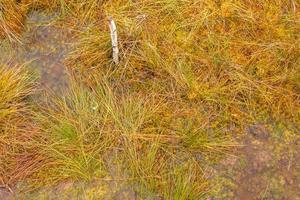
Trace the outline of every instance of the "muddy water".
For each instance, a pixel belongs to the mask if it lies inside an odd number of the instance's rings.
[[[51,15],[38,12],[33,12],[28,17],[26,22],[25,29],[20,39],[21,43],[18,43],[7,45],[1,49],[2,53],[1,60],[6,60],[12,64],[21,64],[26,63],[29,68],[35,73],[39,81],[41,89],[51,90],[55,92],[59,92],[68,86],[68,78],[64,64],[64,61],[70,49],[70,43],[72,39],[71,31],[51,25],[51,21],[55,20],[56,15]]]
[[[223,182],[223,190],[219,193],[217,198],[212,198],[219,200],[225,199],[240,200],[300,200],[300,143],[300,139],[296,134],[292,134],[295,130],[280,129],[277,125],[272,128],[266,128],[266,125],[260,124],[249,126],[245,131],[245,135],[240,139],[240,143],[243,145],[236,153],[237,157],[231,157],[225,160],[219,167],[216,173],[222,175],[218,178]]]
[[[66,73],[65,67],[63,63],[66,56],[70,48],[69,44],[71,36],[70,31],[49,25],[47,24],[56,16],[46,16],[42,14],[38,13],[34,13],[29,16],[27,23],[28,29],[24,36],[24,42],[23,51],[19,54],[24,61],[32,61],[31,65],[38,71],[41,77],[40,81],[42,86],[57,91],[67,86],[68,79]]]

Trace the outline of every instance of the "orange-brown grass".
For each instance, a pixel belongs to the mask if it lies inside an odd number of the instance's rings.
[[[99,13],[104,11],[105,15],[92,21],[88,27],[78,32],[78,39],[69,58],[68,64],[71,68],[80,69],[88,74],[96,68],[99,73],[112,68],[109,30],[106,17],[111,16],[117,22],[121,53],[121,62],[113,76],[125,78],[124,81],[131,81],[141,82],[150,81],[150,85],[176,91],[186,97],[192,102],[203,102],[203,107],[213,107],[222,117],[240,125],[244,123],[254,122],[260,116],[271,116],[276,119],[280,118],[292,120],[296,120],[298,113],[299,98],[296,80],[299,62],[299,40],[297,36],[299,29],[299,4],[295,1],[291,1],[287,4],[282,1],[271,2],[229,1],[223,1],[219,3],[212,1],[203,2],[183,1],[153,1],[149,0],[136,2],[115,0],[102,3]],[[144,88],[148,90],[148,85]],[[96,6],[94,12],[97,12]]]
[[[31,107],[28,101],[29,96],[33,90],[33,80],[31,76],[24,68],[24,66],[9,66],[5,64],[0,64],[0,130],[1,134],[0,139],[0,186],[10,190],[10,188],[20,181],[23,180],[39,168],[42,163],[42,157],[37,154],[36,150],[32,144],[33,138],[36,134],[35,129],[31,123]]]
[[[20,2],[25,5],[30,7],[32,9],[47,9],[49,11],[55,11],[62,7],[60,6],[67,5],[63,4],[66,2],[63,0],[43,0],[45,1],[37,0],[21,0]],[[72,0],[70,0],[71,3]]]
[[[23,29],[23,24],[25,19],[26,11],[26,6],[17,2],[13,0],[1,0],[0,3],[0,39],[6,37],[11,41],[19,41],[20,34]]]
[[[38,10],[52,12],[58,12],[62,15],[60,17],[65,19],[65,16],[74,16],[73,21],[69,21],[68,23],[68,20],[64,21],[65,24],[70,23],[74,25],[81,25],[83,24],[90,19],[94,17],[95,17],[96,12],[93,11],[98,8],[99,8],[99,6],[102,2],[102,0],[90,0],[86,1],[80,0],[22,0],[21,2],[32,10]]]

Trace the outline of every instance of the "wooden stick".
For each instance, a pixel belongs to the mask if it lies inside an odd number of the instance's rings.
[[[111,40],[112,44],[113,54],[112,53],[114,63],[117,64],[119,63],[119,54],[118,41],[117,30],[116,25],[113,19],[111,18],[113,17],[109,17],[109,25],[111,36]]]

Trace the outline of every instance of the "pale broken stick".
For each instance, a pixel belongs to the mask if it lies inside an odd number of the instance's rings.
[[[111,39],[112,45],[113,55],[112,53],[114,63],[117,64],[119,63],[119,54],[118,41],[117,30],[116,25],[113,19],[111,18],[113,17],[110,17],[108,18],[109,22],[109,26],[111,35]]]

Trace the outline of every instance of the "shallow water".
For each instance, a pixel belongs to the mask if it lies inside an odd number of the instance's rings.
[[[65,89],[68,84],[68,78],[64,62],[66,56],[70,50],[70,42],[72,37],[70,31],[50,24],[55,19],[56,15],[51,15],[38,12],[33,12],[27,18],[24,31],[20,39],[21,42],[17,42],[13,44],[5,44],[1,49],[2,52],[1,59],[13,65],[26,63],[26,64],[36,75],[40,84],[41,89],[51,90],[55,92],[59,92]]]

